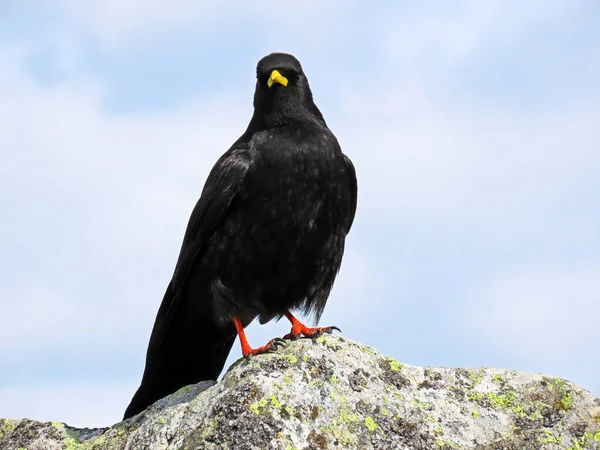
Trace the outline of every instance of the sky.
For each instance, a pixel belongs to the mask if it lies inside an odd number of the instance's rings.
[[[63,421],[79,427],[109,426],[119,421],[140,380],[151,326],[174,268],[188,219],[214,161],[243,133],[251,116],[256,61],[273,50],[293,53],[302,63],[320,110],[356,168],[359,185],[358,209],[342,267],[320,324],[341,326],[344,335],[412,365],[459,367],[496,367],[563,376],[600,397],[600,98],[600,3],[592,0],[384,1],[231,2],[135,0],[57,1],[2,0],[0,8],[0,417]],[[248,338],[255,347],[289,331],[284,321],[248,327]],[[242,355],[236,342],[229,363]]]

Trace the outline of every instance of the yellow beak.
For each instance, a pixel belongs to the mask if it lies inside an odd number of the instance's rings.
[[[277,83],[287,87],[288,82],[288,79],[284,77],[280,74],[278,70],[273,70],[267,82],[268,87],[270,88],[272,87],[274,83]]]

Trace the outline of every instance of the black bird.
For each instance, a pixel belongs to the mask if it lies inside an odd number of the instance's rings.
[[[277,338],[256,349],[250,348],[243,329],[258,316],[261,324],[286,316],[292,323],[291,332],[284,338],[309,337],[332,331],[335,327],[307,328],[289,312],[294,309],[313,316],[318,322],[341,264],[346,237],[354,220],[357,198],[357,181],[352,161],[343,154],[337,141],[314,102],[308,81],[298,60],[290,54],[273,53],[260,60],[257,66],[257,80],[254,98],[254,113],[246,131],[217,162],[210,173],[189,221],[175,270],[158,312],[150,339],[142,381],[124,415],[125,419],[137,414],[154,402],[186,385],[218,378],[238,332],[243,354],[247,357],[276,349],[283,341]]]

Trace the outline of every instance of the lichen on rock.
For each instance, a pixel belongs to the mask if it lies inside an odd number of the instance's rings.
[[[600,450],[600,400],[568,381],[538,374],[485,368],[469,369],[425,368],[408,365],[339,336],[327,336],[315,340],[301,339],[275,354],[262,355],[235,363],[220,382],[204,382],[186,387],[154,404],[140,415],[105,429],[76,429],[60,423],[0,419],[0,448],[10,450],[22,448],[52,450],[159,449],[176,450],[209,449],[274,449],[289,450],[312,449],[398,449],[559,450]]]

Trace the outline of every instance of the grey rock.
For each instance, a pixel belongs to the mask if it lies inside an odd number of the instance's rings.
[[[205,382],[189,386],[157,402],[140,415],[106,429],[76,429],[62,423],[0,419],[0,450],[30,449],[35,450],[171,449],[176,450],[211,449],[398,449],[559,450],[600,450],[600,400],[585,390],[563,379],[539,374],[486,368],[469,369],[425,368],[403,364],[372,349],[338,336],[328,336],[313,340],[300,340],[274,354],[263,355],[235,363],[219,383]]]

